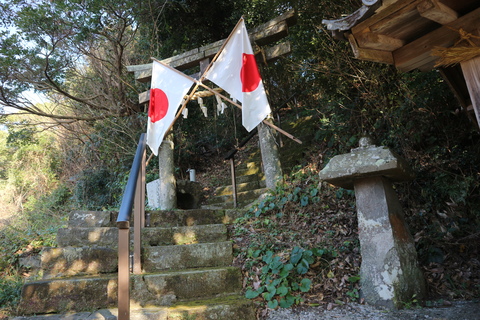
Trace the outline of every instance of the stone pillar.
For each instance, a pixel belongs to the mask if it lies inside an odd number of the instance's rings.
[[[174,151],[173,134],[169,134],[169,135],[165,137],[160,147],[158,156],[159,160],[159,188],[158,209],[163,210],[168,210],[176,208],[177,204],[176,185],[176,180],[174,174]]]
[[[402,302],[411,301],[413,296],[421,299],[425,293],[425,287],[423,275],[417,264],[417,256],[413,239],[408,230],[400,203],[392,186],[392,181],[400,181],[412,179],[414,175],[405,161],[393,153],[387,148],[374,146],[368,138],[362,138],[360,147],[352,150],[349,154],[335,156],[320,173],[320,178],[335,185],[345,188],[355,190],[362,261],[360,274],[361,295],[367,303],[377,306],[393,309],[402,308]]]
[[[276,133],[273,129],[261,122],[257,127],[258,128],[259,140],[266,183],[266,187],[270,189],[275,189],[277,182],[283,181],[283,174],[279,154],[278,148],[275,135]],[[267,119],[267,121],[272,121],[271,119]]]

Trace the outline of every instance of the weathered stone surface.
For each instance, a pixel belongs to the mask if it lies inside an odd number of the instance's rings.
[[[70,228],[62,228],[57,231],[57,243],[59,247],[65,247],[69,246],[80,247],[88,245],[94,246],[107,247],[117,247],[118,243],[118,228],[114,227],[108,227],[86,228],[80,227],[74,228],[68,227]]]
[[[205,243],[219,241],[227,241],[227,227],[223,224],[212,224],[210,225],[206,225],[164,228],[146,228],[142,230],[142,241],[144,245],[149,246],[171,245],[175,244],[180,245],[198,243]]]
[[[178,180],[176,188],[177,188],[177,207],[180,209],[195,209],[200,208],[200,203],[202,198],[203,192],[202,186],[199,182],[183,180]]]
[[[112,226],[112,211],[87,211],[77,210],[70,213],[68,225],[71,227],[105,227]]]
[[[212,299],[197,299],[187,302],[177,302],[171,306],[145,308],[139,309],[131,309],[130,316],[130,320],[183,320],[187,319],[204,320],[222,319],[235,320],[256,320],[255,309],[251,301],[239,295],[230,295],[224,297]],[[104,309],[90,312],[88,311],[83,312],[58,314],[38,315],[26,317],[26,316],[13,317],[11,320],[117,320],[118,312],[118,308]]]
[[[174,146],[172,134],[168,134],[164,139],[159,149],[158,157],[159,161],[159,179],[161,183],[158,184],[158,193],[157,195],[158,203],[153,203],[149,205],[153,207],[162,210],[169,210],[177,207],[176,182],[174,174]]]
[[[43,271],[43,278],[47,279],[55,277],[105,273],[117,272],[117,250],[112,248],[98,247],[66,247],[64,248],[43,248],[41,255],[41,267]]]
[[[276,132],[271,128],[263,123],[261,123],[257,126],[258,130],[258,133],[262,159],[266,183],[266,187],[270,189],[275,189],[277,183],[283,180],[283,174],[281,166],[279,153],[276,140]],[[271,121],[271,119],[267,119],[266,121]]]
[[[184,226],[188,226],[208,224],[220,224],[224,223],[225,217],[225,212],[221,210],[197,209],[192,210],[160,210],[148,212],[147,219],[147,224],[152,227],[163,227]]]
[[[402,209],[391,183],[382,177],[373,177],[359,180],[355,182],[355,191],[358,216],[360,245],[362,258],[361,273],[361,294],[369,304],[390,308],[402,308],[402,302],[411,301],[413,296],[420,298],[425,294],[425,287],[422,273],[417,264],[417,256],[413,240],[405,222]]]
[[[372,146],[370,138],[360,138],[360,148],[352,149],[351,153],[334,157],[320,173],[321,178],[335,185],[347,188],[354,186],[355,190],[362,260],[361,269],[361,295],[367,303],[392,309],[401,308],[403,302],[410,301],[414,295],[419,299],[425,295],[425,286],[423,276],[417,264],[417,257],[413,240],[404,219],[402,208],[394,191],[390,179],[397,181],[412,179],[413,175],[406,162],[386,148]]]
[[[117,301],[117,280],[116,275],[107,277],[97,278],[97,277],[77,279],[58,279],[54,281],[47,280],[31,282],[24,285],[22,289],[21,300],[18,307],[18,311],[19,315],[50,313],[56,313],[93,310],[105,308],[114,307]]]
[[[356,148],[351,150],[351,153],[334,156],[320,173],[320,178],[334,185],[348,189],[353,189],[354,183],[356,179],[374,176],[384,176],[393,182],[398,181],[407,181],[413,179],[414,175],[406,161],[398,156],[386,147],[379,147],[369,145]]]
[[[170,304],[176,301],[195,299],[200,299],[203,297],[212,297],[220,295],[239,293],[242,287],[242,276],[239,268],[228,267],[223,268],[217,268],[153,274],[149,274],[138,276],[132,276],[132,287],[131,296],[133,305],[133,309],[137,308]],[[170,297],[166,301],[165,297]]]
[[[168,309],[168,320],[181,320],[191,318],[198,320],[220,319],[237,320],[251,320],[256,319],[254,307],[251,300],[235,295],[236,296],[224,297],[220,299],[202,300],[198,300],[187,303],[177,303]]]
[[[131,275],[131,309],[145,308],[164,305],[170,305],[176,301],[195,299],[223,295],[240,294],[242,283],[241,271],[237,268],[228,267],[218,268],[139,275]],[[117,276],[115,274],[110,276],[85,278],[78,279],[74,278],[37,281],[25,284],[22,290],[22,297],[18,309],[19,315],[88,311],[115,307],[117,302]]]
[[[217,267],[230,265],[232,261],[232,244],[228,241],[223,242],[204,243],[185,245],[159,246],[151,247],[144,247],[144,260],[143,267],[146,272],[154,272],[162,270],[183,269],[205,267]]]

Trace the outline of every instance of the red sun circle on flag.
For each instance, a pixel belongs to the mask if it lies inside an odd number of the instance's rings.
[[[242,85],[242,92],[252,92],[258,87],[261,80],[261,76],[260,76],[254,54],[247,54],[243,53],[242,60],[242,66],[240,74]]]
[[[165,117],[168,111],[169,103],[168,98],[165,92],[158,88],[154,88],[150,90],[150,100],[149,107],[148,116],[154,124],[155,122],[159,121]]]

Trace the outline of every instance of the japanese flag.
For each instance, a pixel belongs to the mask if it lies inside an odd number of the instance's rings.
[[[149,106],[148,113],[147,136],[146,143],[156,156],[167,129],[171,126],[179,106],[194,82],[193,80],[187,77],[180,72],[154,60],[152,67],[152,74]]]
[[[234,30],[228,42],[212,66],[204,76],[226,91],[234,98],[242,103],[242,125],[250,132],[272,112],[267,99],[262,81],[244,22],[242,19]]]

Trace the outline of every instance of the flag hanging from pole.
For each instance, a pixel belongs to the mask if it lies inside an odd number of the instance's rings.
[[[244,22],[242,18],[233,32],[216,61],[213,62],[212,67],[208,70],[204,76],[226,91],[234,98],[242,103],[242,125],[250,132],[272,112],[267,99],[262,81],[248,35]]]
[[[181,74],[181,72],[164,65],[156,61],[153,61],[152,68],[152,74],[148,115],[147,134],[147,138],[146,143],[156,156],[167,129],[169,128],[175,118],[179,106],[194,82],[193,80]]]

